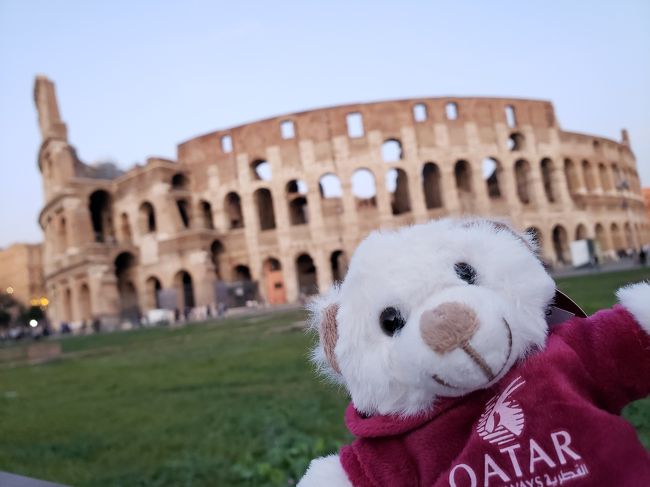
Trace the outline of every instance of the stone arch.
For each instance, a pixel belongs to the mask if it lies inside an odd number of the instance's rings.
[[[91,297],[90,290],[88,284],[84,282],[81,285],[79,289],[79,302],[80,318],[82,321],[89,322],[92,320],[92,312]]]
[[[347,272],[348,266],[348,262],[347,257],[345,251],[341,250],[334,250],[330,255],[330,266],[332,277],[333,282],[342,282]]]
[[[625,239],[626,248],[629,249],[633,249],[635,248],[634,239],[632,228],[630,222],[626,222],[623,227]]]
[[[189,201],[185,198],[181,198],[176,201],[177,209],[181,224],[183,229],[189,229],[191,225],[191,220],[190,205]]]
[[[114,235],[112,209],[112,199],[110,194],[104,190],[96,190],[89,196],[89,208],[94,236],[95,242],[101,243],[114,241]]]
[[[455,183],[462,209],[465,210],[472,208],[474,198],[473,194],[472,171],[469,163],[465,160],[460,160],[455,163],[454,170]]]
[[[577,170],[575,163],[570,159],[565,159],[564,164],[564,171],[567,184],[569,191],[571,195],[575,195],[577,192],[580,185],[579,182]]]
[[[553,161],[549,158],[543,158],[540,164],[543,184],[545,194],[547,201],[551,203],[555,202],[555,193],[553,184],[554,182],[554,175],[555,171]]]
[[[614,251],[619,252],[625,250],[625,245],[620,227],[615,223],[610,224],[610,233]]]
[[[137,262],[135,256],[130,252],[121,252],[115,259],[114,263],[115,275],[117,279],[117,287],[120,303],[120,317],[133,323],[139,323],[140,313],[138,302],[138,295],[135,283],[137,280]]]
[[[296,269],[296,274],[299,294],[302,296],[310,296],[318,293],[317,276],[317,270],[314,262],[311,256],[307,253],[303,253],[298,256],[295,261]]]
[[[567,265],[570,261],[569,247],[568,236],[565,228],[561,225],[555,225],[552,230],[553,247],[554,249],[556,260],[559,264],[563,265]]]
[[[128,242],[132,241],[132,234],[131,227],[128,214],[125,212],[123,212],[120,217],[120,221],[121,233],[123,241]]]
[[[610,250],[609,246],[605,227],[602,224],[598,223],[595,226],[594,235],[595,233],[595,239],[599,246],[600,251],[604,252]]]
[[[270,164],[267,160],[261,159],[255,159],[250,163],[251,176],[253,180],[264,181],[270,181],[272,178],[272,172]]]
[[[330,219],[338,218],[343,212],[343,204],[342,199],[343,193],[340,179],[335,175],[331,173],[325,173],[319,180],[319,192],[321,200],[320,202],[322,214],[324,219]]]
[[[300,180],[290,180],[286,186],[286,198],[288,203],[289,215],[289,221],[291,225],[303,225],[309,222],[307,195],[307,187],[304,181]]]
[[[498,199],[503,196],[500,185],[500,181],[502,172],[502,167],[499,161],[495,158],[491,157],[483,158],[482,165],[482,169],[483,179],[485,180],[488,196],[491,199]]]
[[[189,190],[189,180],[186,174],[180,172],[173,175],[170,182],[171,188],[172,190],[183,191]]]
[[[224,246],[220,240],[216,239],[211,244],[210,249],[210,253],[211,261],[213,264],[216,277],[219,280],[224,280],[224,276],[222,275],[224,267],[223,266],[223,258],[225,251]]]
[[[275,216],[273,205],[273,198],[271,192],[268,188],[259,188],[253,193],[255,204],[256,204],[260,230],[263,231],[277,228],[276,227]]]
[[[72,308],[72,291],[70,287],[65,287],[63,294],[63,321],[69,324],[73,321]]]
[[[408,178],[406,172],[399,168],[393,168],[386,172],[385,180],[386,188],[390,195],[392,214],[397,215],[403,214],[411,211],[409,190],[408,183]]]
[[[160,280],[155,276],[149,276],[145,282],[145,306],[147,310],[154,309],[160,309],[160,291],[162,290],[162,286]]]
[[[153,206],[149,201],[145,201],[140,205],[139,212],[139,224],[140,230],[142,234],[152,233],[156,231],[156,219],[155,210]]]
[[[508,150],[512,152],[525,150],[525,137],[519,132],[512,132],[509,136],[507,143]]]
[[[588,238],[586,225],[581,223],[577,225],[575,233],[575,240],[584,240]]]
[[[515,177],[517,188],[517,194],[519,199],[522,204],[527,205],[531,203],[531,170],[530,165],[527,160],[521,159],[516,162],[514,167],[515,173]]]
[[[202,219],[203,228],[212,230],[214,227],[214,222],[212,212],[212,207],[209,201],[205,200],[200,200],[200,207]]]
[[[233,280],[237,282],[247,282],[252,280],[251,272],[248,266],[241,264],[237,264],[233,269]]]
[[[351,179],[352,187],[352,192],[355,197],[357,210],[362,210],[370,208],[375,210],[377,207],[376,192],[376,187],[374,174],[368,168],[361,168],[354,171]]]
[[[583,160],[582,165],[583,177],[586,188],[588,192],[593,192],[596,188],[596,184],[595,177],[591,163],[587,160]]]
[[[599,177],[600,181],[601,188],[605,191],[611,191],[613,188],[612,180],[610,179],[610,175],[605,164],[601,162],[598,166]]]
[[[381,150],[382,158],[384,162],[396,162],[403,159],[403,152],[402,145],[399,139],[395,138],[391,138],[384,141],[382,145]]]
[[[224,205],[226,210],[226,214],[228,219],[228,224],[230,229],[236,229],[244,227],[244,222],[241,204],[241,200],[237,192],[229,192],[225,198]]]
[[[441,176],[439,168],[434,162],[428,162],[424,164],[422,171],[422,177],[423,191],[425,198],[426,209],[432,209],[441,208],[443,204],[441,188]]]
[[[177,307],[186,317],[191,309],[195,307],[195,299],[192,275],[186,270],[183,269],[178,271],[174,278],[174,285],[177,295]]]
[[[319,193],[322,199],[338,199],[342,198],[343,194],[342,187],[340,180],[335,174],[329,173],[325,173],[319,180]]]
[[[283,304],[287,302],[286,293],[281,263],[277,258],[272,257],[268,257],[263,263],[262,269],[263,271],[267,302],[272,305],[279,304]]]

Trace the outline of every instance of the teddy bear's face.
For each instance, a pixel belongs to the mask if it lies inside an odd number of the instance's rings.
[[[485,221],[439,220],[390,232],[375,232],[363,241],[356,250],[343,283],[314,304],[315,320],[320,328],[321,340],[315,354],[316,359],[332,367],[334,374],[348,389],[357,410],[369,414],[415,414],[429,408],[438,396],[460,396],[488,386],[497,381],[533,347],[543,345],[546,335],[545,309],[554,295],[554,282],[546,272],[531,247],[532,243],[503,225]]]

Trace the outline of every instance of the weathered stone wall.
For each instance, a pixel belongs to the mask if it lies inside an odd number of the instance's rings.
[[[178,162],[154,159],[110,180],[87,176],[95,173],[77,159],[58,114],[53,89],[37,88],[51,82],[39,77],[36,88],[43,142],[39,155],[47,202],[39,218],[45,233],[46,282],[54,321],[78,322],[99,317],[110,324],[156,306],[157,291],[174,289],[177,308],[215,304],[215,282],[258,281],[261,298],[271,302],[296,301],[304,295],[323,290],[344,276],[349,256],[362,238],[373,228],[390,228],[448,215],[474,214],[509,219],[516,227],[537,232],[543,258],[556,266],[568,264],[570,240],[586,238],[597,239],[601,260],[617,258],[617,251],[634,249],[649,241],[649,228],[634,159],[625,132],[622,142],[560,130],[550,101],[484,98],[428,98],[342,106],[290,114],[200,136],[178,145]]]

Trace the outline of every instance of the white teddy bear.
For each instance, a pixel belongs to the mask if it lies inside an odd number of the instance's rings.
[[[556,288],[536,254],[536,244],[530,236],[518,234],[504,224],[490,221],[444,219],[393,231],[377,231],[368,236],[355,251],[344,282],[313,302],[311,321],[320,338],[313,357],[319,368],[348,390],[352,401],[345,414],[346,424],[357,439],[338,454],[313,460],[299,487],[372,486],[531,486],[650,486],[650,456],[637,439],[634,429],[618,415],[626,403],[650,394],[650,287],[646,282],[618,290],[619,305],[585,318],[576,306],[572,313],[553,306]]]

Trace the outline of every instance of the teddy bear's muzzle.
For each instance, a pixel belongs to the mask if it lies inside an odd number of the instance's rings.
[[[456,302],[445,302],[430,310],[423,312],[420,318],[420,330],[423,340],[429,348],[439,355],[444,355],[458,348],[462,349],[490,381],[495,378],[496,374],[485,360],[469,342],[479,327],[479,320],[476,314],[469,306]]]

